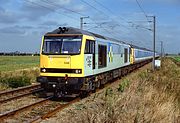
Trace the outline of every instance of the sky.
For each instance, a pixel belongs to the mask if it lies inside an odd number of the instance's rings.
[[[16,51],[25,52],[40,52],[41,39],[44,34],[53,30],[59,27],[66,27],[64,26],[80,28],[80,17],[85,17],[89,16],[89,18],[84,18],[83,20],[85,24],[83,24],[83,29],[123,41],[145,48],[152,49],[153,43],[153,20],[152,16],[156,16],[156,51],[160,51],[160,42],[163,41],[163,46],[165,53],[180,53],[180,0],[0,0],[0,52],[12,52]]]

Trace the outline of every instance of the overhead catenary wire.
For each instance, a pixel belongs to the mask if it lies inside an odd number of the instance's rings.
[[[60,6],[59,8],[67,11],[72,12],[79,15],[84,16],[86,16],[80,13],[67,8]],[[47,0],[40,0],[42,1],[49,5],[56,7],[59,7],[53,2],[51,2]],[[87,4],[91,7],[92,7],[102,13],[103,13],[103,12],[97,9],[91,5],[87,2],[86,2],[83,0],[82,1]],[[99,27],[99,24],[103,29],[102,24],[96,22],[95,25],[96,23]],[[90,19],[93,21],[95,20]],[[104,29],[104,30],[108,31],[105,29]],[[30,2],[30,1],[29,0],[29,2]],[[33,3],[34,3],[34,2],[33,1]],[[41,4],[41,6],[42,6],[42,5]],[[46,8],[47,8],[47,7],[46,6]],[[62,13],[61,12],[61,14],[62,14]],[[104,12],[104,14],[105,14],[105,13]],[[108,16],[108,15],[107,14],[107,16]],[[118,23],[118,25],[119,25],[119,24]],[[109,34],[109,31],[108,32]]]
[[[144,14],[146,18],[147,17],[146,13],[142,7],[141,6],[139,2],[137,1],[139,0],[136,0],[136,2],[139,7]]]
[[[97,0],[93,0],[93,1],[108,11],[113,15],[115,15],[113,11],[98,1]],[[119,18],[123,20],[127,23],[128,23],[130,22],[126,19],[120,16],[116,16]]]
[[[70,18],[79,22],[79,19],[77,19],[73,17],[67,15],[54,10],[54,9],[48,7],[44,5],[40,4],[39,3],[27,0],[24,0],[24,1],[32,4],[38,6],[49,10],[59,14],[62,15],[66,16]],[[69,9],[65,9],[65,8],[64,6],[63,9],[64,9],[68,11],[70,11],[80,15],[83,15],[74,11],[72,11]],[[104,28],[103,28],[106,32],[112,34],[111,32]],[[51,5],[53,4],[48,3],[48,2],[47,0],[46,4]],[[100,24],[97,23],[93,20],[98,26]],[[115,37],[114,34],[113,37]],[[44,1],[46,0],[41,0]],[[91,18],[91,20],[92,20],[92,19]]]
[[[137,27],[140,27],[144,29],[148,29],[147,28],[142,26],[142,25],[137,24],[124,18],[120,16],[116,16],[113,11],[98,1],[97,0],[93,0],[93,1],[108,11],[113,15],[121,19],[127,23],[129,23],[127,24],[131,23]],[[144,13],[145,13],[145,12],[144,11]],[[147,22],[147,21],[146,20],[146,22]],[[149,22],[149,21],[148,20],[148,22]]]
[[[54,2],[52,0],[51,2],[47,0],[41,0],[41,1],[46,3],[47,4],[51,5],[55,7],[58,7],[58,9],[62,9],[73,13],[77,14],[81,16],[87,16],[79,12],[75,11],[71,9],[65,8],[67,7],[59,6]]]
[[[74,20],[79,22],[79,20],[77,18],[70,16],[66,14],[64,14],[55,10],[44,5],[40,4],[39,3],[27,0],[22,0],[28,3],[32,4],[36,6],[38,6],[42,8],[49,9],[47,10],[52,11],[58,14],[63,15]]]
[[[138,6],[142,12],[144,14],[146,18],[148,23],[149,23],[149,28],[150,26],[150,22],[148,18],[148,16],[142,7],[138,0],[135,0]]]
[[[98,9],[89,3],[84,0],[81,0],[83,3],[89,6],[94,9],[100,13],[104,15],[110,19],[115,22],[117,22],[117,21],[111,18],[110,17],[109,15],[102,11]],[[118,25],[123,27],[127,29],[130,28],[120,23],[118,23]]]
[[[69,11],[69,12],[77,14],[81,16],[83,16],[85,15],[79,12],[77,12],[73,10],[69,9],[65,7],[61,7],[60,5],[60,7],[53,2],[51,2],[47,0],[41,0],[41,2],[45,3],[43,4],[42,4],[35,2],[27,0],[23,0],[25,1],[32,4],[36,5],[54,12],[68,17],[74,20],[79,22],[79,17],[78,19],[76,18],[63,13],[55,10],[56,9],[50,8],[50,6],[57,7],[59,9],[66,10],[64,11]],[[105,28],[107,27],[104,27],[101,23],[97,22],[91,18],[89,19],[95,23],[93,24],[95,24],[100,27],[109,34],[115,38],[120,38],[118,37],[114,34],[114,30],[113,32],[108,29]],[[95,10],[99,12],[100,12],[106,15],[106,16],[110,16],[108,15],[102,11],[98,9]],[[90,5],[91,8],[93,6],[87,3],[89,2],[85,2],[84,0],[81,0],[85,3],[89,5]],[[126,27],[126,28],[130,30],[130,27]],[[117,25],[120,26],[120,24]],[[95,6],[94,9],[96,8]],[[45,4],[47,5],[44,5]]]
[[[82,16],[86,16],[82,14],[72,10],[68,9],[64,7],[60,8],[63,9],[64,9],[71,12],[78,14]],[[55,6],[56,5],[54,5],[48,1],[46,0],[40,0],[42,1],[47,3],[47,4]],[[100,25],[102,24],[98,23],[92,19],[90,17],[90,21],[91,19],[96,25]],[[102,27],[105,31],[111,34],[113,34],[111,32],[106,29]],[[113,36],[115,36],[114,34]]]
[[[81,0],[81,1],[92,8],[101,13],[105,15],[107,15],[105,16],[109,18],[109,16],[102,11],[93,6],[87,2],[83,0]],[[101,26],[103,29],[104,30],[108,33],[112,35],[113,37],[117,38],[117,36],[115,36],[112,32]],[[90,21],[91,19],[94,23],[95,22],[96,25],[99,25],[97,22],[92,19],[90,17]]]
[[[89,6],[94,9],[100,13],[101,13],[107,17],[114,21],[114,20],[109,17],[109,15],[108,15],[102,11],[93,6],[87,2],[83,0],[81,0],[83,3]],[[107,34],[111,34],[113,37],[118,38],[116,35],[113,35],[115,34],[105,28],[101,26],[100,25],[101,28],[107,32],[109,33]],[[125,26],[126,25],[120,24],[118,22],[118,26],[122,26],[127,29],[129,30],[129,27]],[[97,23],[97,22],[90,18],[93,22]],[[98,23],[97,25],[99,25]],[[116,21],[115,20],[115,22],[116,22]],[[119,33],[118,34],[119,36]]]
[[[135,23],[129,21],[122,17],[118,16],[117,17],[121,19],[127,23],[130,24],[128,23],[132,23],[132,26],[133,24],[136,28],[134,29],[141,28],[146,30],[150,30],[150,31],[152,30],[148,28],[141,25],[139,25]],[[115,12],[110,11],[112,10],[110,9],[98,1],[97,0],[93,0],[93,1],[105,9],[111,13],[111,14],[117,16],[113,13]],[[131,32],[132,32],[130,28],[128,27]],[[144,13],[145,13],[145,12],[144,11]],[[140,34],[140,36],[141,36],[141,35]]]

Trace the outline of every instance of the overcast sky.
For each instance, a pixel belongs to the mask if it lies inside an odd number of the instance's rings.
[[[61,26],[70,26],[80,28],[80,17],[85,16],[89,16],[89,18],[84,19],[84,29],[106,36],[114,38],[143,47],[147,48],[152,49],[152,43],[153,37],[152,33],[153,25],[151,17],[146,18],[145,14],[151,16],[156,16],[156,49],[160,52],[160,41],[163,41],[164,47],[165,52],[172,53],[179,53],[180,51],[180,0],[138,0],[140,5],[141,5],[142,9],[137,4],[136,0],[0,0],[0,52],[11,52],[15,51],[26,52],[39,52],[41,42],[41,38],[46,32],[51,31]]]

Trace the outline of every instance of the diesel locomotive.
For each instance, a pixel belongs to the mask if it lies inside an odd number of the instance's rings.
[[[40,54],[40,75],[36,80],[41,83],[41,87],[47,92],[54,93],[54,96],[59,97],[69,97],[82,96],[86,95],[89,91],[94,91],[98,88],[114,78],[120,77],[126,74],[130,71],[145,64],[146,63],[151,61],[153,54],[153,52],[149,50],[128,44],[128,43],[111,38],[106,37],[98,34],[86,31],[71,27],[59,27],[59,28],[51,32],[46,33],[42,38],[42,42]]]

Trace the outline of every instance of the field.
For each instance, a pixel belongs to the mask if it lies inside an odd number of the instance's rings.
[[[34,67],[38,67],[39,65],[39,56],[0,56],[0,72],[11,71],[13,71],[21,69],[25,69]]]
[[[32,83],[36,82],[36,78],[39,74],[39,56],[0,56],[0,90],[4,90],[6,89],[19,87],[29,85]]]

